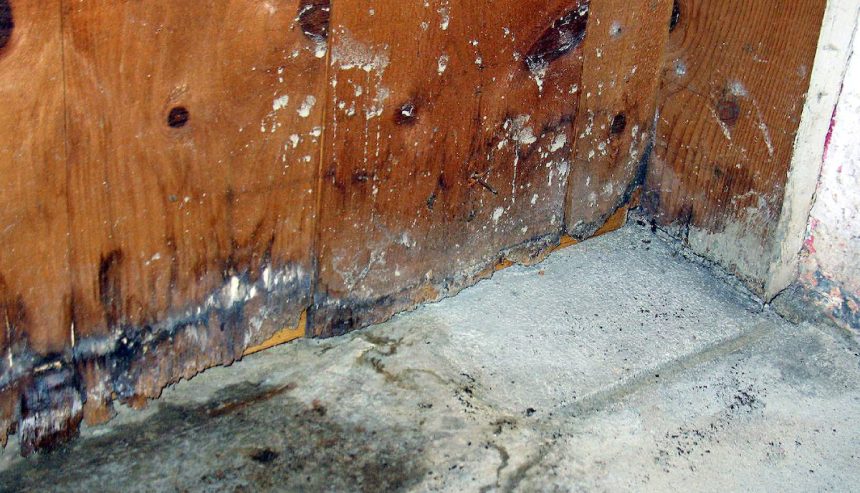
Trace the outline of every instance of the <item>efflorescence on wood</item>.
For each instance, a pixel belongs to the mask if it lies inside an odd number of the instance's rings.
[[[159,395],[164,387],[214,365],[228,364],[285,326],[291,326],[306,308],[312,335],[336,335],[382,321],[400,311],[453,294],[489,276],[500,262],[538,262],[559,243],[563,230],[563,201],[578,97],[570,97],[569,88],[579,81],[587,2],[570,11],[565,2],[555,2],[547,18],[533,17],[534,5],[511,5],[497,15],[498,28],[487,35],[458,8],[442,0],[422,16],[434,24],[433,42],[440,50],[426,63],[405,50],[400,60],[389,59],[389,46],[356,40],[357,33],[331,29],[332,9],[328,1],[298,1],[293,30],[314,44],[308,54],[321,64],[329,54],[340,84],[321,83],[314,90],[351,96],[366,106],[340,117],[326,129],[313,129],[309,136],[322,139],[324,131],[341,132],[324,141],[336,144],[350,127],[364,133],[367,122],[381,125],[401,139],[365,163],[355,159],[356,147],[345,146],[327,158],[326,163],[349,163],[349,167],[321,167],[320,177],[331,195],[322,198],[324,227],[344,231],[350,219],[333,207],[351,195],[362,208],[392,163],[408,155],[407,146],[447,125],[457,132],[440,141],[421,141],[438,168],[429,173],[429,186],[418,195],[408,191],[419,184],[418,175],[390,182],[395,198],[413,200],[425,218],[429,238],[420,243],[417,231],[397,236],[393,250],[407,250],[402,260],[436,272],[427,279],[410,272],[408,282],[390,283],[395,271],[370,269],[367,274],[380,289],[376,295],[320,289],[318,272],[303,262],[273,264],[272,244],[263,221],[252,228],[247,247],[231,237],[224,250],[211,243],[215,258],[192,263],[193,286],[188,287],[187,239],[172,232],[163,240],[155,227],[136,247],[113,229],[101,236],[103,208],[75,209],[72,222],[76,230],[91,231],[93,249],[77,248],[74,263],[93,266],[75,278],[78,287],[71,302],[72,344],[47,355],[33,349],[25,328],[32,325],[24,299],[2,298],[14,357],[0,363],[0,426],[4,433],[17,429],[24,454],[54,446],[74,436],[81,420],[96,424],[111,418],[113,401],[140,407]],[[183,151],[201,144],[194,136],[213,127],[211,102],[201,101],[191,89],[172,89],[152,118],[170,144]],[[274,124],[274,116],[291,110],[294,125],[337,105],[321,94],[296,94],[294,87],[288,94],[274,93],[261,135],[284,133],[285,149],[300,147],[304,137]],[[100,163],[105,157],[90,158],[86,120],[74,118],[69,132],[87,137],[72,150],[76,173]],[[240,206],[252,199],[229,183],[225,193],[216,191],[230,221],[241,221]],[[94,7],[67,23],[74,36],[67,46],[92,50],[101,46],[73,28],[106,12]],[[92,65],[89,52],[70,55],[70,98],[93,95],[75,68],[79,58]],[[137,155],[159,179],[172,174],[173,153]],[[114,215],[137,208],[136,197],[105,197],[97,185],[90,197],[111,203]],[[166,282],[170,297],[149,305],[142,282]],[[110,181],[119,189],[123,179],[136,178],[131,189],[142,186],[137,169],[134,177],[118,174],[76,182],[76,187]],[[165,216],[177,206],[194,205],[194,199],[172,191],[167,195]],[[288,81],[296,75],[282,68],[253,67],[270,79]],[[220,284],[195,299],[176,295],[211,283],[220,274]],[[464,243],[459,264],[450,264],[444,257],[455,241]],[[142,262],[137,247],[150,244],[164,252]],[[194,233],[219,243],[221,225]],[[135,128],[121,112],[102,116],[127,128]],[[350,239],[349,249],[380,239],[372,237]],[[420,171],[427,161],[417,154],[408,166]],[[373,25],[387,28],[391,18],[379,15]],[[368,17],[368,6],[356,2],[352,10]],[[426,73],[414,73],[408,62],[426,65]],[[412,220],[393,209],[392,222]],[[522,65],[526,56],[544,67]],[[262,258],[246,251],[265,247]],[[254,194],[272,194],[269,184]],[[364,96],[348,85],[361,83]],[[293,213],[314,217],[306,208]],[[413,80],[413,87],[395,87]],[[383,231],[374,223],[370,233]],[[117,95],[130,89],[119,85]],[[326,250],[314,254],[326,259]]]

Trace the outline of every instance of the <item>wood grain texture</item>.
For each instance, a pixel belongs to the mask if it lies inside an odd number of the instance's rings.
[[[655,148],[643,202],[660,223],[684,238],[695,251],[726,266],[757,292],[762,292],[775,246],[774,229],[780,216],[788,168],[806,94],[825,5],[824,0],[734,2],[729,0],[678,0],[677,28],[671,33],[666,54],[659,97],[659,115]]]
[[[568,232],[575,238],[583,239],[594,235],[616,211],[629,201],[634,188],[641,184],[650,152],[657,89],[660,79],[663,56],[671,22],[673,0],[638,0],[625,2],[592,1],[587,35],[583,44],[584,60],[582,83],[578,90],[580,109],[576,122],[576,143],[569,186],[566,214]]]
[[[29,1],[3,2],[0,11],[0,100],[5,105],[0,114],[0,246],[0,378],[0,442],[5,442],[6,432],[18,407],[19,393],[15,381],[47,362],[65,358],[71,343],[71,323],[68,248],[67,186],[64,141],[64,109],[60,7],[58,1]]]
[[[293,325],[309,302],[318,146],[322,133],[322,106],[325,90],[324,40],[300,12],[303,2],[222,1],[203,6],[195,2],[166,0],[153,2],[113,1],[67,2],[64,9],[67,76],[71,223],[77,360],[86,381],[88,419],[103,420],[112,395],[138,403],[158,395],[165,385],[216,364],[228,363],[284,326]]]
[[[578,27],[569,15],[579,7],[561,1],[489,2],[485,1],[371,2],[341,1],[333,12],[329,117],[323,161],[319,234],[319,280],[312,319],[316,335],[336,334],[375,322],[418,303],[451,294],[489,274],[508,248],[535,244],[532,256],[559,239],[573,121],[578,103],[569,91],[580,82],[581,53],[577,46],[565,46],[559,34]]]

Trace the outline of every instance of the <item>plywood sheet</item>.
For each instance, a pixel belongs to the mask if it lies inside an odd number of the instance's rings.
[[[814,58],[825,5],[824,0],[734,2],[706,0],[678,0],[664,65],[659,100],[656,144],[643,202],[660,223],[684,238],[694,250],[726,266],[760,293],[763,289],[775,247],[774,231],[780,216],[788,170]]]
[[[633,1],[592,1],[590,9],[590,20],[583,46],[584,57],[583,80],[577,92],[581,102],[576,122],[576,140],[566,213],[567,231],[576,238],[583,239],[594,235],[617,210],[629,202],[634,189],[641,185],[650,155],[657,89],[659,83],[665,46],[672,23],[673,0],[637,0]]]
[[[315,187],[324,106],[327,5],[297,1],[265,2],[238,0],[205,3],[167,0],[154,2],[116,1],[66,2],[64,35],[67,78],[72,255],[77,359],[87,385],[88,418],[103,420],[112,394],[137,403],[159,394],[162,386],[215,364],[228,363],[279,329],[293,325],[308,302],[311,282]]]
[[[587,18],[587,5],[558,1],[491,2],[483,1],[372,2],[347,0],[333,9],[329,117],[324,149],[319,232],[319,280],[312,319],[316,334],[334,334],[372,323],[419,302],[453,293],[489,273],[507,248],[534,245],[526,257],[557,241],[563,223],[563,203],[577,100],[572,90],[579,84],[582,60],[580,46]]]
[[[55,1],[0,1],[0,99],[5,107],[0,112],[0,356],[0,442],[5,442],[6,432],[20,401],[16,381],[37,367],[67,358],[72,339],[68,249],[67,187],[64,136],[64,104],[59,2]]]

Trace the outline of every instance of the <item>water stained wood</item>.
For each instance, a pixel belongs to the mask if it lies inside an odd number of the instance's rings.
[[[762,294],[776,246],[775,229],[782,211],[785,184],[814,61],[825,4],[825,0],[797,0],[776,6],[765,2],[748,2],[741,5],[730,1],[696,0],[675,0],[659,94],[655,148],[643,202],[660,225],[688,241],[693,250],[717,262],[744,280],[752,290]]]
[[[314,41],[320,43],[324,43],[328,39],[331,10],[331,0],[301,0],[298,11],[297,19],[305,36]]]
[[[544,31],[527,52],[525,58],[526,65],[529,70],[537,71],[574,50],[585,38],[589,12],[589,0],[580,0],[575,8],[553,22],[551,27]]]

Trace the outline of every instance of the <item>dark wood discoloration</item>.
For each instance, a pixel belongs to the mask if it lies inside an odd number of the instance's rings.
[[[0,1],[0,36],[4,45],[0,50],[0,101],[4,102],[0,116],[0,263],[0,408],[0,442],[4,441],[8,431],[16,429],[20,414],[20,397],[36,366],[68,351],[71,344],[71,306],[68,245],[69,237],[64,121],[63,73],[60,0],[30,1]]]
[[[5,48],[12,36],[13,31],[15,27],[15,23],[11,4],[10,4],[9,0],[0,0],[0,53]]]
[[[677,27],[681,20],[681,15],[682,13],[681,9],[680,0],[673,0],[673,4],[671,16],[670,21],[670,32],[673,32]]]
[[[622,133],[627,127],[627,119],[625,113],[619,113],[614,117],[610,126],[610,133],[613,135],[617,135]]]
[[[316,335],[331,335],[373,324],[415,304],[451,295],[491,272],[503,251],[522,244],[549,244],[560,236],[574,116],[578,100],[569,96],[570,87],[580,83],[582,56],[578,41],[586,13],[572,15],[569,2],[532,0],[501,5],[480,0],[453,3],[435,0],[426,4],[378,3],[372,16],[364,2],[340,1],[332,14],[331,120],[328,124],[324,162],[333,164],[323,173],[318,248],[320,272],[311,320]],[[522,69],[527,52],[547,65],[536,72]],[[417,38],[410,43],[390,43],[405,32]]]
[[[553,22],[551,27],[546,29],[528,50],[524,59],[527,68],[534,71],[543,69],[547,65],[576,49],[582,42],[586,35],[586,28],[589,16],[589,0],[580,0],[575,7]]]
[[[318,43],[324,43],[328,39],[329,33],[329,26],[331,14],[331,0],[301,0],[299,4],[297,19],[305,36]]]
[[[776,188],[792,126],[773,123],[778,110],[795,119],[806,77],[790,77],[815,35],[790,29],[786,18],[814,18],[824,0],[802,0],[782,9],[774,32],[761,33],[769,12],[763,5],[699,0],[569,1],[565,0],[380,2],[312,0],[214,2],[203,16],[197,3],[172,1],[0,2],[0,100],[9,102],[0,119],[0,325],[1,351],[0,386],[0,441],[16,427],[25,452],[54,445],[72,437],[82,417],[93,425],[111,417],[114,399],[139,408],[169,385],[211,366],[234,362],[246,348],[293,324],[307,308],[310,335],[336,335],[380,321],[420,303],[448,296],[492,274],[497,265],[540,260],[566,232],[583,239],[611,226],[644,179],[651,152],[655,149],[644,205],[656,215],[655,224],[679,223],[692,234],[728,199],[747,209],[755,199],[737,193]],[[790,69],[757,81],[745,56],[761,59],[788,37],[792,37],[779,61]],[[725,132],[751,152],[741,172],[725,166],[738,155],[712,145]],[[729,32],[728,55],[712,53],[723,27]],[[710,158],[692,161],[683,149],[699,145]],[[653,126],[658,87],[661,115],[655,147]],[[758,118],[767,122],[772,142],[759,138]],[[743,32],[727,28],[740,16]],[[705,127],[710,137],[684,133]]]
[[[189,111],[183,106],[178,106],[173,108],[172,108],[168,114],[167,121],[168,126],[172,128],[180,128],[186,125],[190,117]]]
[[[716,111],[718,116],[721,121],[730,127],[734,126],[737,122],[740,116],[740,107],[736,98],[728,96],[718,100]]]
[[[98,284],[99,298],[103,307],[107,320],[108,325],[112,327],[116,326],[120,321],[120,316],[122,312],[121,305],[123,301],[121,279],[121,265],[123,257],[121,250],[113,250],[100,260],[98,274]]]
[[[72,368],[62,365],[58,362],[28,379],[21,396],[21,406],[18,430],[22,455],[27,456],[40,449],[49,449],[66,442],[76,436],[82,417],[81,384],[78,373]]]

